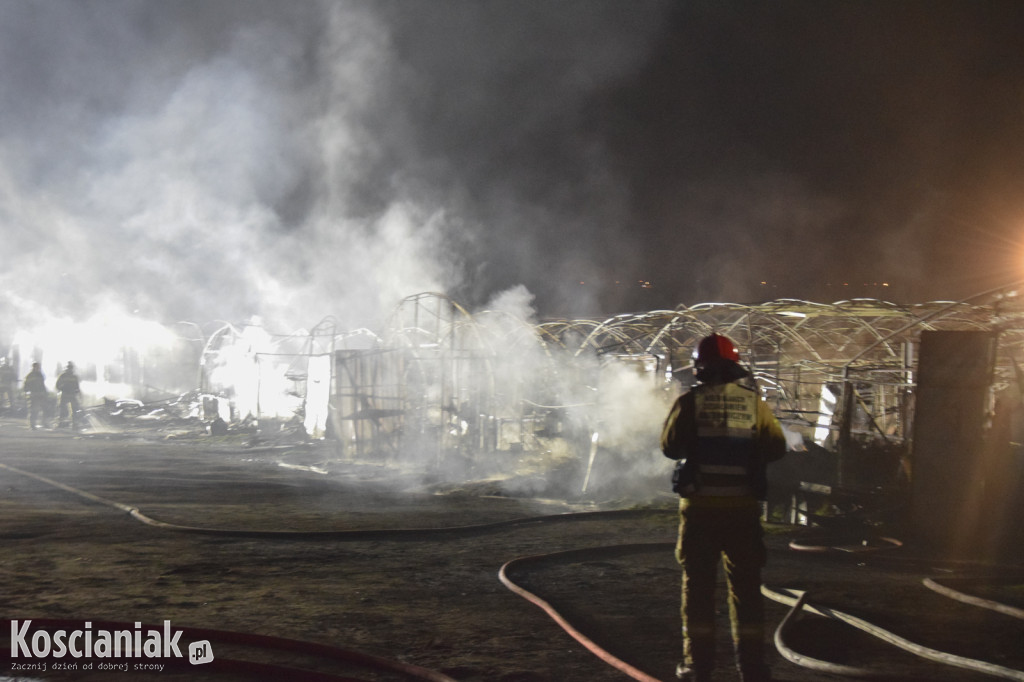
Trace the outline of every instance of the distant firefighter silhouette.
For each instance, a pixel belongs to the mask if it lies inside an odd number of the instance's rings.
[[[12,410],[16,407],[15,399],[15,395],[17,383],[17,378],[14,369],[8,361],[6,357],[0,357],[0,406],[6,407],[6,409]]]
[[[28,395],[29,407],[29,422],[32,429],[37,429],[39,418],[45,413],[48,396],[44,376],[37,361],[32,366],[31,370],[24,379],[23,390]]]
[[[64,427],[70,423],[71,427],[76,430],[79,426],[80,406],[79,396],[80,392],[79,379],[74,371],[74,366],[72,362],[68,362],[64,371],[58,377],[55,387],[60,394],[58,409],[58,427]]]

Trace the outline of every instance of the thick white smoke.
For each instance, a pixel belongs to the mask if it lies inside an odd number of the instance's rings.
[[[436,204],[408,196],[402,186],[379,188],[381,201],[369,206],[353,195],[381,145],[366,124],[374,118],[379,81],[391,77],[391,50],[385,28],[360,5],[312,4],[307,9],[326,26],[314,37],[272,16],[226,28],[189,58],[176,40],[164,45],[176,57],[167,64],[118,64],[109,62],[120,57],[79,37],[89,69],[73,63],[75,53],[58,51],[49,68],[87,80],[63,93],[47,92],[54,105],[80,112],[79,131],[42,139],[35,152],[25,146],[26,125],[15,126],[0,142],[0,218],[7,266],[0,275],[2,313],[8,328],[54,315],[86,320],[98,306],[120,304],[124,311],[164,321],[263,318],[274,328],[286,330],[332,315],[355,327],[383,316],[403,296],[422,290],[446,289],[451,279],[443,258],[445,213]],[[131,40],[139,22],[159,10],[129,2],[125,16],[96,3],[84,3],[81,31],[116,34],[93,37]],[[5,25],[44,31],[54,12],[7,5]],[[91,102],[89,88],[113,88],[102,75],[104,66],[124,75],[123,89],[101,106]],[[195,31],[204,11],[196,5],[197,14],[172,29]],[[55,126],[73,123],[69,112],[45,112]],[[101,19],[120,29],[96,29]],[[53,26],[47,32],[54,41],[62,36]]]
[[[404,297],[424,290],[447,292],[477,308],[495,292],[520,284],[556,290],[561,312],[595,308],[604,262],[592,257],[626,220],[626,186],[599,139],[579,132],[594,122],[589,100],[644,65],[670,3],[655,1],[638,8],[611,2],[435,4],[355,1],[288,3],[217,0],[164,3],[84,0],[50,5],[18,1],[0,6],[0,55],[8,67],[0,75],[0,227],[7,266],[0,274],[0,319],[4,330],[55,316],[83,320],[100,304],[164,323],[263,320],[269,328],[285,332],[332,316],[342,328],[373,327]],[[537,167],[538,143],[549,148]]]
[[[57,4],[11,3],[0,7],[0,57],[14,66],[0,74],[0,221],[7,267],[0,272],[0,355],[17,341],[22,375],[29,360],[41,358],[48,372],[71,359],[87,370],[96,399],[122,379],[104,370],[125,346],[145,353],[165,339],[134,341],[133,331],[153,321],[194,338],[188,351],[197,354],[212,329],[259,320],[267,332],[288,333],[331,317],[336,331],[379,326],[404,297],[424,291],[461,292],[494,313],[480,323],[489,337],[494,392],[511,418],[528,398],[560,406],[575,429],[612,429],[622,409],[595,418],[598,384],[596,357],[563,358],[533,337],[534,295],[521,282],[543,280],[582,309],[597,305],[593,285],[575,290],[577,279],[594,280],[604,264],[591,256],[625,219],[626,189],[599,140],[578,133],[591,117],[588,99],[642,65],[667,4],[655,1],[641,11],[614,3],[523,3],[514,12],[502,3],[453,4],[441,12],[404,3],[351,2],[97,2]],[[267,343],[243,345],[236,364],[250,371],[257,356],[275,350]],[[537,144],[553,133],[550,166],[535,171]],[[236,380],[236,400],[255,403],[255,390]],[[287,387],[283,365],[273,378]],[[545,247],[554,243],[565,262]]]

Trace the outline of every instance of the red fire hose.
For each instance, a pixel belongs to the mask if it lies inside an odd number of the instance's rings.
[[[474,526],[330,531],[267,531],[202,528],[165,523],[148,517],[135,507],[106,499],[39,475],[0,463],[0,467],[37,480],[95,502],[126,512],[134,519],[155,527],[184,532],[241,537],[309,539],[396,539],[422,537],[426,534],[484,532],[517,525],[556,521],[568,521],[607,515],[650,514],[651,510],[634,510],[531,517]],[[786,627],[804,610],[840,620],[915,654],[939,662],[1020,682],[1024,682],[1024,672],[923,647],[867,622],[836,610],[806,605],[806,595],[800,591],[778,592],[763,586],[761,591],[769,598],[792,607],[776,632],[776,644],[781,654],[794,663],[832,674],[877,678],[881,673],[873,669],[838,665],[800,655],[785,645],[783,634]],[[633,678],[645,682],[658,682],[655,678],[616,657],[596,644],[576,628],[546,601],[512,581],[507,574],[511,569],[552,557],[569,560],[600,550],[603,554],[672,547],[672,543],[649,543],[608,546],[518,558],[505,563],[499,571],[499,579],[509,589],[542,609],[570,635],[600,659]],[[178,628],[199,638],[294,651],[394,670],[419,678],[439,682],[455,682],[442,673],[323,645],[265,636],[192,628]],[[1017,617],[1024,617],[1024,610],[964,595],[926,578],[925,586],[948,596]],[[223,669],[262,674],[274,679],[295,678],[288,671],[272,665],[228,660],[222,663]],[[847,547],[826,544],[814,545],[792,543],[791,550],[818,552],[837,550],[850,551]],[[892,538],[881,538],[883,545],[861,545],[857,551],[873,551],[884,548],[899,547],[902,543]],[[321,673],[310,673],[306,680],[337,682],[350,679]]]
[[[499,579],[508,589],[529,601],[543,610],[561,627],[588,650],[606,663],[616,668],[639,682],[659,682],[656,678],[623,661],[598,645],[576,628],[549,603],[511,580],[507,574],[510,569],[554,557],[567,560],[571,560],[593,553],[593,549],[585,550],[569,550],[550,554],[516,558],[505,563],[499,571]],[[617,545],[610,547],[593,548],[601,551],[605,557],[609,551],[626,552],[656,548],[660,549],[672,547],[672,543],[647,543],[637,544]]]

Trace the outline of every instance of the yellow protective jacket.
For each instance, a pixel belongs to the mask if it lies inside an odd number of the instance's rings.
[[[690,498],[764,498],[767,484],[765,466],[785,455],[786,443],[781,426],[766,403],[752,389],[734,382],[700,384],[678,398],[666,419],[661,438],[662,450],[666,457],[676,460],[686,459],[693,468],[696,484],[683,495]]]

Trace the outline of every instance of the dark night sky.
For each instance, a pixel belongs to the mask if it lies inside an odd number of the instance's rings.
[[[595,315],[720,300],[749,302],[789,296],[826,302],[865,295],[904,302],[960,298],[1024,276],[1024,2],[884,1],[679,2],[664,0],[496,0],[254,1],[6,0],[0,14],[0,226],[7,266],[0,275],[0,313],[6,326],[31,323],[46,314],[82,317],[109,306],[164,320],[243,319],[256,314],[281,325],[311,325],[332,314],[346,327],[374,323],[404,295],[442,289],[471,308],[488,307],[499,293],[522,284],[534,297],[538,315]]]

